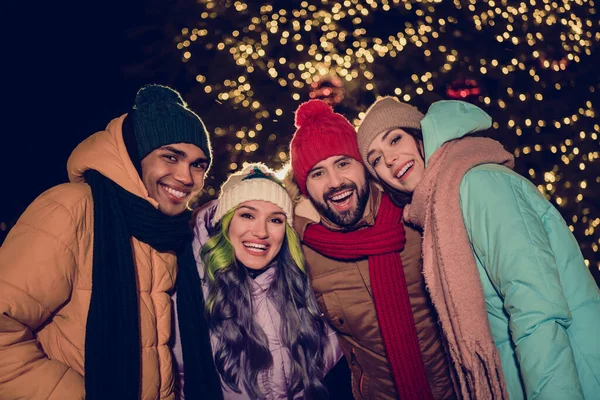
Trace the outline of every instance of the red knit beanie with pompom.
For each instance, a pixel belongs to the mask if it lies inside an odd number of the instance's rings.
[[[356,131],[347,119],[334,111],[328,104],[320,100],[311,100],[300,105],[295,114],[295,125],[297,129],[290,143],[290,149],[291,163],[295,178],[302,194],[307,195],[306,184],[308,172],[319,162],[333,156],[349,156],[362,163],[362,159],[358,149]]]

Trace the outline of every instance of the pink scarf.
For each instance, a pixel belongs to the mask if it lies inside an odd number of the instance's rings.
[[[459,188],[464,175],[475,166],[488,163],[499,164],[512,168],[514,164],[513,156],[504,150],[501,144],[489,138],[469,137],[449,142],[442,146],[430,157],[423,179],[414,192],[411,204],[405,207],[404,220],[423,228],[423,274],[434,305],[438,313],[443,331],[448,344],[458,383],[457,392],[465,399],[508,399],[500,358],[490,330],[484,293],[468,236],[464,224],[460,207]]]

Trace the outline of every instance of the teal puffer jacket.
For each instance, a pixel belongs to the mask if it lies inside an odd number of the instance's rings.
[[[577,242],[560,214],[530,181],[504,166],[486,164],[471,169],[464,177],[460,186],[460,202],[465,226],[477,264],[486,300],[489,322],[495,343],[499,350],[510,399],[600,399],[600,292],[585,264]],[[432,104],[421,124],[423,133],[426,161],[443,143],[490,127],[491,119],[484,111],[473,105],[458,101],[443,101]]]

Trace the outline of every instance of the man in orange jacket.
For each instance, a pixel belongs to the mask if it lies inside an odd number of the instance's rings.
[[[26,398],[31,399],[172,399],[174,382],[169,344],[171,333],[171,306],[169,293],[177,283],[179,316],[186,371],[194,376],[184,390],[189,398],[221,393],[216,372],[203,370],[199,358],[212,355],[203,313],[203,295],[196,293],[200,283],[191,248],[191,233],[186,205],[202,189],[211,161],[210,138],[202,121],[173,89],[158,85],[148,85],[139,90],[131,112],[111,121],[106,129],[89,137],[74,150],[67,164],[70,182],[49,189],[31,204],[10,232],[0,250],[0,399]]]

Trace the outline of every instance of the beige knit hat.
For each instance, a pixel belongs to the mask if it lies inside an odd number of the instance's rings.
[[[379,99],[368,109],[358,128],[357,137],[359,151],[366,167],[373,176],[377,176],[375,172],[369,164],[367,160],[368,149],[373,140],[381,133],[390,129],[397,128],[412,128],[421,130],[421,125],[420,123],[424,116],[417,108],[408,104],[400,102],[396,97],[388,96]]]
[[[222,185],[218,203],[212,223],[215,227],[225,214],[243,202],[257,200],[270,202],[282,208],[286,215],[288,223],[292,226],[293,218],[293,207],[292,200],[279,179],[274,175],[274,171],[262,163],[244,163],[242,169],[230,175],[226,182]]]

